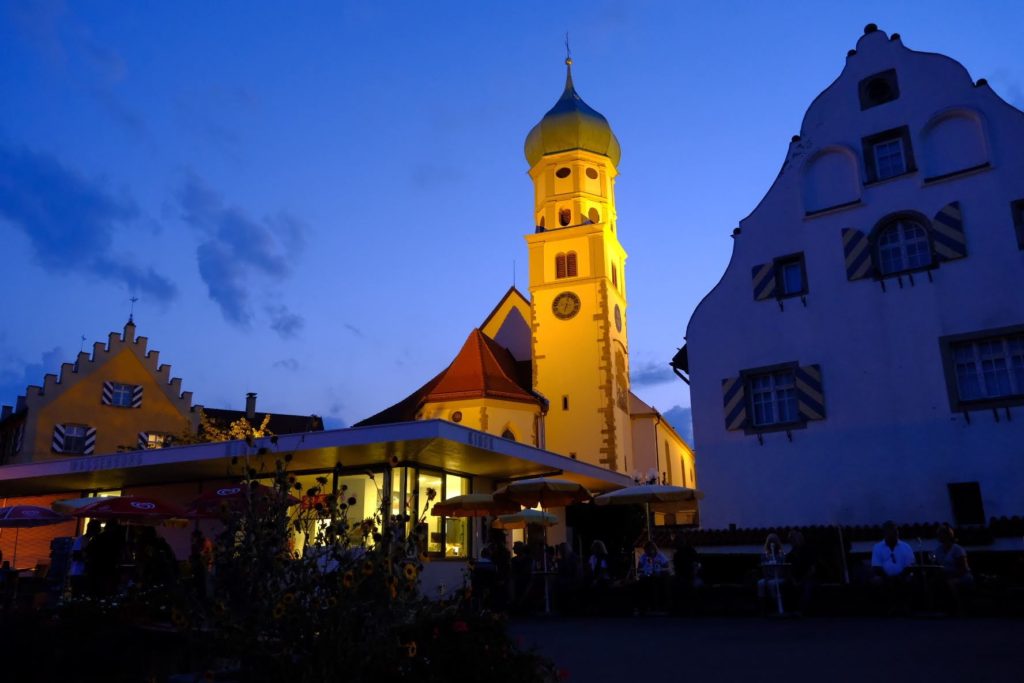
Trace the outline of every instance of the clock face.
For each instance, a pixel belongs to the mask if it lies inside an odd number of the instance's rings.
[[[622,314],[619,306],[616,303],[614,310],[614,319],[616,328],[618,332],[622,332]]]
[[[573,317],[579,312],[581,305],[579,297],[572,292],[564,292],[557,295],[554,300],[552,306],[555,316],[560,319],[567,320]]]

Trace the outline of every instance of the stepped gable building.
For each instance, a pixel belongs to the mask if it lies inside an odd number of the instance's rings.
[[[838,78],[812,102],[775,182],[760,203],[735,231],[732,258],[721,280],[698,306],[688,324],[685,350],[675,362],[689,361],[696,444],[703,455],[701,481],[712,493],[701,510],[706,527],[849,523],[952,521],[957,524],[982,524],[989,517],[1024,513],[1024,411],[1024,297],[1018,296],[1024,265],[1024,115],[948,56],[909,50],[900,39],[869,24]]]
[[[574,87],[569,59],[562,97],[530,132],[524,146],[534,187],[533,232],[525,236],[529,253],[529,298],[513,286],[479,327],[473,330],[453,362],[442,372],[400,402],[356,425],[367,426],[414,420],[441,419],[548,450],[614,472],[626,474],[657,472],[658,480],[679,485],[696,486],[694,453],[657,411],[634,395],[630,390],[625,263],[627,255],[619,240],[614,184],[621,154],[619,144],[605,117],[584,102]]]

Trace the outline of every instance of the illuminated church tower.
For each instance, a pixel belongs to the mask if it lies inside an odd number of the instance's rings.
[[[550,401],[545,423],[547,449],[621,472],[632,471],[629,374],[624,267],[626,253],[618,240],[613,188],[621,149],[605,117],[584,103],[573,87],[570,58],[563,95],[528,135],[524,147],[535,189],[535,233],[526,236],[529,250],[529,286],[532,314],[533,389]]]

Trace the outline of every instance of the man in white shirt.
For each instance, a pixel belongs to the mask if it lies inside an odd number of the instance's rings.
[[[884,539],[873,547],[871,565],[876,577],[883,580],[890,578],[905,576],[909,567],[915,565],[915,556],[910,545],[900,540],[898,528],[894,522],[888,521],[883,525]]]

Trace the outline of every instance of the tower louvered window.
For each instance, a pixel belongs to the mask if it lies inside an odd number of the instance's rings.
[[[577,264],[577,254],[574,252],[569,252],[566,256],[566,268],[568,277],[576,277],[578,273]]]
[[[566,255],[563,253],[559,253],[561,254],[556,255],[556,278],[560,279],[566,277],[567,268],[566,267]]]

